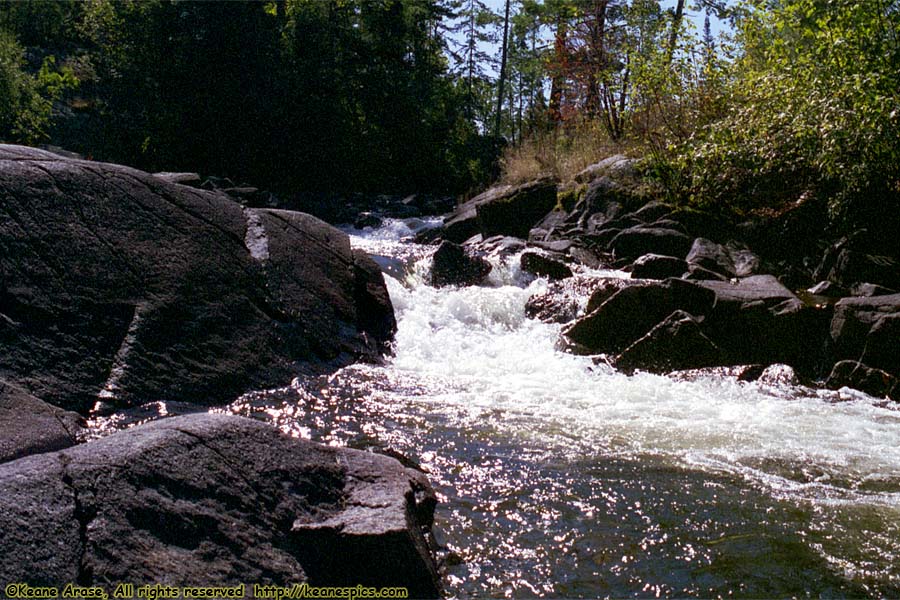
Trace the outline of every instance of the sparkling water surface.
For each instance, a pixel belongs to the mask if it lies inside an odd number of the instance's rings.
[[[745,383],[731,377],[709,376],[689,381],[642,373],[627,377],[589,359],[557,351],[559,327],[526,318],[527,298],[546,289],[547,282],[519,272],[517,256],[491,258],[495,268],[485,286],[436,289],[426,283],[432,248],[402,241],[438,220],[389,220],[378,230],[348,231],[355,246],[366,249],[382,267],[399,322],[393,352],[384,365],[354,365],[327,377],[299,380],[284,388],[248,393],[223,410],[270,421],[287,433],[325,443],[403,454],[422,466],[440,498],[436,525],[447,592],[454,597],[900,597],[900,410],[897,405],[847,389],[834,392],[781,383]],[[98,433],[193,408],[157,403],[94,421]],[[615,272],[587,272],[585,276],[623,276]]]

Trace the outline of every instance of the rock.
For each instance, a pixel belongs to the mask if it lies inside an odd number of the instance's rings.
[[[542,220],[529,231],[528,240],[532,242],[545,241],[553,239],[559,235],[566,222],[568,215],[565,211],[553,210],[546,215]]]
[[[710,367],[721,364],[723,359],[722,352],[702,331],[701,320],[682,310],[676,310],[653,328],[645,335],[626,348],[615,360],[616,367],[628,371],[640,369],[658,373],[663,373],[675,370]]]
[[[609,242],[609,249],[613,251],[617,259],[635,259],[644,254],[653,253],[676,257],[685,257],[691,248],[692,241],[688,236],[676,230],[635,227],[621,231]]]
[[[797,300],[796,295],[785,287],[773,275],[756,275],[732,282],[702,281],[697,284],[715,292],[717,304],[742,304],[759,301],[768,306],[773,306],[781,303],[786,300]]]
[[[670,214],[673,210],[671,206],[657,201],[651,201],[636,211],[630,214],[630,216],[644,223],[650,223],[658,220]]]
[[[0,194],[4,198],[0,231],[0,344],[4,348],[0,369],[6,379],[51,404],[84,412],[100,398],[119,405],[141,404],[149,400],[225,403],[248,389],[283,384],[302,370],[325,370],[362,359],[377,360],[396,325],[379,267],[361,253],[353,253],[346,235],[314,217],[287,211],[243,208],[222,194],[169,183],[135,169],[103,163],[69,160],[30,148],[0,145]]]
[[[878,296],[896,294],[896,290],[885,288],[885,287],[870,283],[859,283],[853,285],[848,291],[847,295],[851,296],[866,297]]]
[[[677,310],[683,310],[693,315],[703,315],[711,310],[716,295],[701,286],[677,279],[669,279],[662,282],[649,281],[647,285],[634,285],[620,289],[587,314],[562,331],[563,335],[571,342],[593,353],[620,353]]]
[[[66,411],[50,405],[27,393],[24,389],[0,380],[0,463],[11,461],[29,455],[59,450],[73,446],[83,428],[83,419],[76,413]]]
[[[872,396],[900,401],[900,382],[898,378],[884,371],[869,367],[859,362],[851,360],[844,360],[835,364],[825,384],[830,389],[839,389],[843,387],[847,387],[859,390]]]
[[[595,278],[576,275],[571,278],[549,282],[545,291],[532,295],[526,303],[525,310],[526,316],[549,323],[566,323],[572,321],[584,312],[584,298],[589,297],[599,281]]]
[[[569,215],[567,222],[578,225],[587,230],[589,221],[597,225],[617,218],[624,210],[624,205],[628,199],[627,193],[620,184],[604,176],[592,182]]]
[[[704,238],[696,238],[686,258],[687,263],[730,278],[735,277],[746,277],[753,274],[759,266],[759,259],[745,247],[740,246],[734,241],[725,246],[716,243]]]
[[[765,368],[754,380],[760,383],[771,385],[788,386],[796,386],[801,384],[801,380],[791,366],[783,364],[772,364]]]
[[[821,281],[806,290],[808,293],[816,296],[831,297],[841,297],[847,295],[846,290],[837,285],[832,282],[826,281]]]
[[[586,308],[586,313],[592,312],[607,300],[619,291],[626,288],[656,285],[656,281],[645,279],[625,279],[612,277],[597,279],[590,296]]]
[[[375,213],[364,211],[359,214],[354,222],[353,227],[360,230],[366,228],[377,228],[381,226],[383,222],[382,218]]]
[[[412,597],[438,597],[441,589],[427,539],[436,501],[425,477],[391,458],[355,450],[328,447],[288,437],[269,425],[235,416],[199,414],[160,420],[63,451],[24,458],[0,466],[0,529],[4,543],[4,559],[0,564],[0,580],[62,586],[69,582],[113,587],[119,582],[181,586],[232,586],[250,582],[281,585],[304,582],[317,586],[404,586]]]
[[[900,376],[900,312],[881,316],[874,324],[868,334],[860,361],[869,366],[895,374]]]
[[[156,177],[164,180],[170,183],[186,185],[193,187],[199,187],[202,181],[198,173],[176,172],[160,172],[152,174]]]
[[[681,207],[673,210],[666,218],[681,224],[685,232],[692,237],[702,237],[716,241],[722,241],[734,237],[733,227],[729,224],[727,220],[707,212],[694,209]]]
[[[831,338],[834,344],[834,354],[837,359],[861,360],[867,349],[869,339],[874,332],[873,348],[869,352],[869,357],[877,362],[876,366],[893,374],[900,375],[900,354],[895,350],[900,346],[897,342],[897,317],[900,313],[900,293],[885,296],[844,298],[836,303],[830,329]],[[888,319],[883,324],[881,319]]]
[[[532,242],[530,245],[547,251],[553,253],[565,254],[573,248],[574,244],[573,240],[564,239],[559,240],[547,241],[540,241]]]
[[[463,286],[479,284],[490,272],[492,267],[487,261],[480,257],[472,255],[461,246],[452,242],[443,241],[434,254],[431,275],[432,286],[439,287],[453,285]]]
[[[704,323],[705,332],[726,352],[730,364],[762,364],[785,363],[809,375],[819,371],[826,359],[825,352],[830,314],[828,307],[807,306],[770,275],[747,277],[734,283],[703,280],[697,284],[716,293],[715,306]]]
[[[728,282],[729,278],[720,273],[709,270],[694,264],[695,265],[688,265],[687,272],[683,274],[682,278],[695,281],[717,281]]]
[[[573,275],[571,269],[566,265],[560,261],[536,252],[526,252],[521,255],[521,269],[526,272],[555,281],[567,278]]]
[[[645,254],[634,261],[631,267],[632,277],[643,279],[665,279],[669,277],[678,277],[687,271],[688,266],[685,260],[674,257],[655,254]]]
[[[599,256],[593,251],[587,248],[579,246],[572,246],[569,250],[569,255],[577,262],[591,269],[598,269],[603,266],[603,262]]]
[[[603,176],[608,176],[614,178],[630,178],[635,176],[637,161],[620,154],[616,154],[589,166],[578,173],[574,178],[576,182],[583,183],[587,183],[595,180]]]
[[[543,179],[515,186],[503,186],[489,190],[475,199],[475,210],[480,231],[486,238],[495,235],[508,235],[525,239],[532,228],[544,218],[556,205],[556,183],[548,179]]]
[[[462,204],[453,212],[444,219],[443,227],[441,231],[443,239],[456,243],[461,243],[480,232],[477,216],[475,208],[475,204],[478,199],[477,197]]]
[[[893,257],[873,254],[855,249],[851,241],[847,247],[841,248],[838,252],[833,265],[828,271],[826,279],[848,288],[857,283],[866,282],[875,284],[892,289],[900,289],[900,263]],[[824,270],[822,265],[816,273]]]

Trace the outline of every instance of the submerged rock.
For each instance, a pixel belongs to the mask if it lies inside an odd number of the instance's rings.
[[[449,241],[443,241],[434,254],[431,275],[432,286],[439,287],[453,285],[462,286],[479,284],[489,274],[492,268],[491,264],[484,259],[469,252],[466,248]]]
[[[112,586],[116,583],[233,586],[246,582],[283,585],[305,582],[318,586],[407,586],[410,597],[439,597],[440,586],[428,541],[436,500],[424,476],[389,457],[353,450],[328,447],[288,437],[267,424],[232,416],[205,414],[165,419],[60,452],[29,457],[0,466],[0,533],[4,541],[4,559],[0,564],[0,581],[63,586],[67,583]]]
[[[84,412],[100,398],[122,405],[158,400],[218,403],[228,401],[249,388],[284,383],[301,369],[320,370],[362,359],[376,360],[387,344],[396,325],[379,267],[363,254],[352,252],[348,236],[312,216],[286,211],[244,208],[223,194],[186,187],[124,166],[66,159],[31,148],[0,145],[0,194],[4,199],[0,227],[0,343],[5,349],[0,364],[4,377],[49,403]]]

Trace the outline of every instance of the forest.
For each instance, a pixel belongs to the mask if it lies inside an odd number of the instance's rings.
[[[37,1],[0,4],[0,140],[60,146],[94,159],[120,162],[151,170],[187,170],[235,178],[280,191],[409,193],[419,191],[472,194],[498,178],[516,182],[548,173],[564,181],[581,168],[616,151],[643,157],[645,172],[669,200],[739,210],[768,210],[813,199],[829,203],[835,218],[895,211],[900,183],[900,2],[893,0],[497,0],[280,0],[273,2],[183,2],[175,0]],[[724,24],[714,35],[709,17]]]

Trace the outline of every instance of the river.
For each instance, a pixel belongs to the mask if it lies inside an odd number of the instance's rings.
[[[400,241],[429,221],[389,221],[379,230],[350,231],[353,244],[372,253],[383,266],[399,326],[392,354],[384,365],[353,365],[327,377],[294,381],[289,387],[249,393],[224,410],[270,421],[290,434],[328,443],[405,454],[423,467],[438,492],[437,533],[445,563],[445,586],[452,597],[671,597],[900,596],[900,411],[896,405],[851,390],[823,391],[777,381],[747,383],[713,374],[690,381],[639,373],[631,377],[555,349],[560,327],[525,318],[526,299],[546,288],[547,282],[518,272],[518,259],[496,259],[488,284],[478,287],[436,289],[426,284],[431,248]],[[628,277],[620,272],[595,272],[588,275]]]

